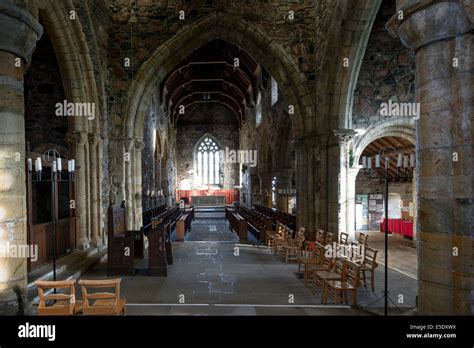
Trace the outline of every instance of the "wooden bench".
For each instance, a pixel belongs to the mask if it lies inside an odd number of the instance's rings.
[[[248,241],[247,236],[248,228],[247,221],[240,215],[237,212],[233,211],[229,211],[227,218],[229,222],[229,229],[236,233],[239,237],[240,242],[246,242]]]
[[[296,216],[282,211],[271,208],[262,205],[254,204],[254,210],[262,214],[271,218],[273,227],[276,228],[277,223],[283,224],[293,230],[296,230]]]
[[[167,232],[170,228],[170,224],[165,224],[155,219],[152,222],[152,228],[148,236],[149,241],[148,258],[148,265],[147,274],[150,276],[167,276],[167,268],[169,257],[167,255],[170,251],[167,252],[166,242],[166,238]]]
[[[194,207],[190,210],[185,212],[176,222],[176,239],[179,241],[183,241],[187,232],[191,230],[191,226],[194,215]]]
[[[266,235],[267,231],[272,231],[272,219],[264,215],[246,207],[238,205],[236,209],[237,213],[243,217],[247,221],[248,227],[251,233],[259,240],[265,244],[266,239]]]
[[[88,280],[79,280],[81,287],[83,299],[83,315],[126,315],[125,299],[120,298],[120,285],[121,279]],[[114,292],[92,292],[91,289],[105,289],[107,288],[112,288]]]
[[[125,207],[117,208],[109,207],[108,212],[108,248],[107,271],[108,275],[135,275],[135,258],[143,258],[144,243],[143,234],[143,229],[136,231],[127,231],[126,226],[126,218]]]
[[[74,315],[82,310],[82,302],[76,302],[75,287],[76,280],[52,281],[45,281],[39,280],[34,283],[37,286],[39,299],[38,314],[39,316],[60,315]],[[64,293],[46,293],[57,289],[63,289]]]
[[[167,210],[165,204],[163,204],[156,207],[153,207],[149,209],[143,211],[142,215],[143,227],[142,225],[143,232],[145,235],[149,235],[148,234],[151,229],[151,224],[153,219],[156,218],[162,214]]]

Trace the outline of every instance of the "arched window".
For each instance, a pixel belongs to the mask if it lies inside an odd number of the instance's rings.
[[[215,141],[210,137],[205,137],[203,141],[198,145],[197,150],[197,178],[198,184],[205,185],[219,185],[219,174],[220,164],[219,147]]]
[[[260,91],[258,94],[256,108],[256,112],[255,116],[256,124],[257,128],[261,123],[262,121],[262,109],[261,96]]]
[[[276,102],[277,104],[278,98],[278,85],[276,81],[272,76],[271,79],[271,106],[273,106]]]

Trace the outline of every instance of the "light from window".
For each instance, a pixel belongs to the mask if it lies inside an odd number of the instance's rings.
[[[261,124],[262,120],[262,107],[261,103],[258,103],[256,107],[256,126],[259,126]]]
[[[271,79],[271,106],[273,106],[278,100],[278,85],[276,81],[272,76]]]
[[[198,167],[197,172],[198,184],[204,185],[208,185],[219,184],[219,170],[220,166],[219,147],[210,137],[206,137],[199,145],[197,151],[197,165]]]
[[[275,206],[276,204],[276,190],[277,178],[275,177],[273,177],[272,182],[272,205]]]

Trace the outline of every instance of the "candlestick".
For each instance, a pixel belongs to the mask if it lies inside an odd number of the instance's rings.
[[[380,168],[380,154],[377,154],[376,157],[376,168]]]
[[[74,172],[75,170],[75,161],[73,158],[71,161],[71,171]]]
[[[367,167],[369,170],[372,169],[371,157],[369,155],[367,158]]]
[[[32,170],[32,159],[30,158],[27,159],[27,163],[28,171],[31,172]]]
[[[399,169],[402,165],[402,154],[398,154],[397,161],[397,166]]]
[[[35,170],[38,171],[42,171],[42,165],[41,158],[39,157],[37,157],[35,164]]]
[[[57,159],[57,168],[58,172],[61,172],[62,170],[62,164],[61,159],[59,156]]]
[[[55,161],[53,161],[52,165],[52,169],[53,173],[57,172],[57,162]]]

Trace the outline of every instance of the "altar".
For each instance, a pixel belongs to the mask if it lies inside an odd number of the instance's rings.
[[[191,205],[198,206],[220,206],[231,205],[235,202],[239,202],[239,191],[236,189],[225,189],[221,190],[177,190],[177,196],[178,201],[182,199],[187,200]]]

